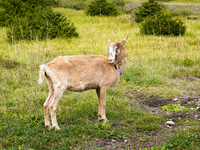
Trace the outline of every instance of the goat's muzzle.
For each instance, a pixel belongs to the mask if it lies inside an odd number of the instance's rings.
[[[108,59],[108,63],[111,65],[113,65],[114,61],[113,59]]]

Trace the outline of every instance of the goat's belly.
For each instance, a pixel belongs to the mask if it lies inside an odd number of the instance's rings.
[[[94,89],[98,88],[98,85],[90,84],[85,85],[83,84],[77,84],[79,85],[75,84],[77,85],[69,85],[67,88],[67,90],[76,92],[80,92],[92,89]]]

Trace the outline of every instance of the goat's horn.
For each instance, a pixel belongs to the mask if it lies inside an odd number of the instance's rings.
[[[129,36],[129,35],[123,40],[127,41]]]
[[[112,43],[112,41],[107,37],[108,44]]]

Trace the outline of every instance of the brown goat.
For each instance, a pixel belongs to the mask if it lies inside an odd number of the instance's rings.
[[[57,58],[45,65],[44,64],[40,66],[40,77],[38,83],[42,83],[45,77],[46,77],[49,87],[49,95],[44,104],[44,108],[45,126],[51,127],[49,117],[49,111],[50,109],[52,123],[52,127],[58,130],[60,129],[57,122],[56,115],[56,110],[59,102],[63,94],[66,90],[79,92],[84,91],[91,89],[95,89],[98,97],[99,105],[98,112],[99,120],[107,121],[105,110],[106,102],[106,90],[109,88],[115,87],[119,81],[120,77],[120,73],[124,71],[126,62],[125,56],[126,57],[124,45],[129,37],[127,35],[126,39],[121,42],[112,42],[108,38],[109,50],[109,59],[102,56],[84,56],[80,55],[72,56],[61,56]]]

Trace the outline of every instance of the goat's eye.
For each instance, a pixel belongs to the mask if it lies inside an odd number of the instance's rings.
[[[119,45],[116,45],[117,49],[119,49]]]

